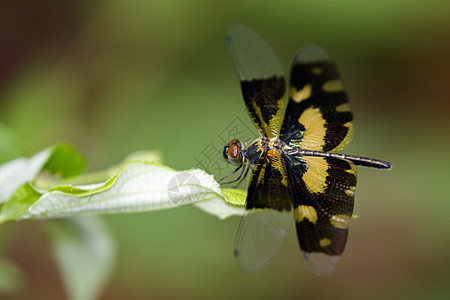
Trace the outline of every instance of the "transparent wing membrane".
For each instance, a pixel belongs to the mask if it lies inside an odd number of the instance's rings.
[[[242,219],[238,231],[235,242],[234,254],[236,263],[243,269],[250,272],[254,272],[259,270],[269,262],[281,245],[285,238],[293,219],[292,211],[281,211],[270,209],[252,209]]]
[[[235,68],[239,75],[240,79],[249,81],[255,79],[260,79],[269,78],[274,76],[283,77],[284,75],[284,70],[276,55],[270,46],[259,36],[252,30],[245,26],[240,24],[230,27],[227,33],[227,41],[230,54]]]

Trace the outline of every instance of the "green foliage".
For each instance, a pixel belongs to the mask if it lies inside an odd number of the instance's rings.
[[[247,193],[248,192],[238,189],[224,189],[222,190],[228,203],[239,206],[244,206]]]
[[[42,151],[29,159],[19,158],[0,166],[0,194],[5,195],[0,203],[0,223],[28,219],[60,219],[49,223],[47,227],[52,244],[55,259],[60,269],[67,292],[71,299],[95,299],[108,278],[114,265],[115,247],[107,227],[96,217],[79,217],[86,214],[139,212],[166,209],[189,205],[194,205],[207,212],[222,218],[242,214],[242,208],[245,198],[245,192],[226,189],[222,191],[213,176],[207,174],[201,170],[176,171],[159,163],[159,155],[151,152],[142,152],[131,156],[120,165],[104,171],[72,177],[80,174],[85,169],[86,163],[82,156],[73,148],[65,144],[59,144]],[[12,282],[0,288],[4,290],[13,289],[16,283]],[[84,183],[81,185],[70,185],[70,181]],[[17,187],[14,191],[11,187]]]
[[[0,219],[0,224],[9,221],[20,219],[20,217],[27,214],[28,209],[34,202],[40,198],[42,194],[32,187],[30,183],[25,183],[16,190],[8,201],[1,206]]]
[[[76,185],[104,182],[118,171],[116,167],[104,171],[134,149],[163,149],[166,164],[182,171],[195,166],[200,152],[215,138],[215,147],[221,151],[220,135],[236,116],[256,134],[244,107],[238,81],[226,50],[224,35],[231,23],[242,22],[250,25],[274,47],[287,72],[293,54],[300,45],[312,42],[321,45],[336,60],[348,91],[355,116],[355,136],[347,152],[386,159],[396,163],[392,172],[380,172],[359,168],[354,212],[362,217],[352,221],[346,252],[336,275],[329,280],[313,279],[302,264],[296,239],[289,236],[280,256],[262,273],[247,275],[234,266],[230,252],[239,219],[233,218],[219,222],[193,208],[170,210],[155,213],[112,215],[102,216],[114,230],[120,243],[121,262],[109,290],[102,298],[106,299],[128,295],[129,299],[162,298],[237,298],[329,298],[350,295],[354,298],[448,298],[450,271],[448,228],[449,194],[447,187],[450,161],[444,149],[450,149],[448,92],[449,72],[450,0],[414,1],[217,1],[8,1],[15,9],[5,9],[3,49],[4,69],[0,100],[0,120],[11,128],[0,136],[0,145],[10,145],[0,149],[0,164],[24,154],[28,156],[60,140],[74,144],[88,157],[90,169],[101,171],[65,179],[40,174],[35,185],[44,189],[65,184]],[[11,238],[29,238],[30,233],[21,231],[22,224],[13,222],[0,227],[1,247],[4,254],[13,244]],[[59,288],[55,282],[38,288],[46,293]],[[46,268],[42,261],[34,261],[31,268]],[[26,253],[15,256],[22,261],[26,258]],[[222,161],[216,160],[218,166],[225,167]],[[205,200],[197,205],[214,203]]]
[[[85,181],[86,177],[90,178],[93,182],[75,186],[68,184],[66,179],[62,185],[57,182],[62,178],[80,174],[85,167],[85,162],[81,155],[73,148],[64,144],[59,144],[37,154],[23,163],[23,157],[0,167],[3,174],[7,174],[9,169],[22,175],[15,177],[13,184],[19,186],[3,204],[0,213],[0,223],[21,219],[37,218],[42,219],[75,216],[91,213],[117,213],[158,210],[186,205],[194,205],[200,202],[217,198],[230,204],[225,206],[217,213],[212,210],[207,211],[213,214],[218,214],[222,217],[242,213],[237,211],[227,215],[226,210],[228,206],[231,211],[235,211],[234,206],[243,206],[246,193],[242,191],[226,189],[222,191],[213,177],[200,170],[176,171],[150,160],[156,158],[149,152],[147,158],[141,155],[139,159],[132,159],[115,168],[113,175],[101,183],[97,183],[99,178],[106,177],[100,172],[96,172],[97,178],[84,175],[79,178],[70,178],[76,181]],[[188,173],[195,180],[191,182],[174,182],[171,187],[171,180]],[[29,178],[37,178],[30,182]],[[18,169],[16,163],[21,163]],[[2,192],[7,195],[8,190]],[[111,169],[105,173],[110,174]],[[30,165],[36,166],[30,169]],[[171,193],[171,189],[176,192]],[[55,174],[59,176],[52,177]]]
[[[48,171],[52,174],[59,175],[63,178],[66,178],[78,175],[85,171],[86,167],[86,162],[82,156],[74,149],[68,145],[64,144],[58,144],[52,147],[51,159],[48,159],[42,169]]]

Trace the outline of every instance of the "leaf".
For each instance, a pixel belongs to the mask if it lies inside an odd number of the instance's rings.
[[[63,280],[71,299],[95,299],[106,281],[112,267],[115,251],[109,234],[100,220],[93,217],[78,217],[85,214],[139,212],[172,208],[190,205],[195,205],[201,209],[222,219],[235,215],[242,215],[246,192],[228,189],[221,190],[214,177],[201,170],[176,171],[153,161],[161,159],[156,152],[142,152],[131,155],[121,167],[114,166],[104,171],[73,177],[84,170],[86,163],[79,153],[69,146],[60,144],[42,151],[29,159],[20,158],[0,166],[0,195],[3,195],[0,214],[0,224],[8,221],[24,219],[40,219],[77,217],[51,222],[49,226],[56,260],[63,276]],[[65,184],[69,182],[77,182],[77,185]],[[71,178],[62,181],[66,176]]]
[[[97,184],[77,186],[62,186],[54,188],[44,194],[28,208],[28,214],[22,218],[47,218],[64,217],[89,213],[116,213],[150,211],[172,208],[188,205],[192,205],[204,201],[210,201],[217,199],[223,202],[225,198],[218,184],[212,176],[199,169],[195,169],[187,171],[176,171],[158,164],[141,161],[134,161],[126,163],[112,178],[102,184]],[[227,204],[216,213],[220,215],[226,214]],[[234,211],[234,207],[230,207],[230,212]]]
[[[51,155],[43,167],[44,170],[48,171],[52,174],[60,175],[63,178],[71,177],[80,174],[84,172],[86,168],[86,162],[79,152],[70,146],[66,144],[61,143],[56,145],[51,148]]]
[[[233,205],[240,206],[245,206],[246,196],[247,198],[247,192],[239,189],[222,189],[224,196],[225,194],[226,200],[227,202]]]
[[[6,202],[19,187],[26,183],[34,180],[42,169],[44,165],[51,155],[51,149],[46,149],[41,151],[29,159],[21,157],[6,163],[0,166],[0,203]]]
[[[16,219],[20,219],[24,215],[28,214],[28,208],[43,195],[39,192],[28,183],[26,183],[19,187],[16,191],[12,196],[9,201],[5,203],[2,207],[0,215],[0,224],[9,221]]]
[[[101,219],[93,216],[87,217],[80,217],[50,222],[47,225],[55,259],[62,275],[63,282],[70,299],[97,299],[100,292],[109,278],[114,265],[116,251],[114,242],[110,232]]]
[[[57,180],[49,175],[56,174],[62,178],[79,174],[85,169],[86,163],[79,153],[73,148],[64,144],[58,144],[54,146],[41,151],[30,158],[19,158],[4,164],[0,166],[0,204],[4,203],[1,207],[0,220],[0,224],[18,218],[27,213],[29,206],[35,202],[44,193],[32,184],[37,181],[43,186],[49,185]]]
[[[50,174],[56,174],[63,178],[77,175],[83,172],[86,166],[86,163],[80,154],[73,148],[65,144],[61,143],[49,148],[42,150],[30,158],[21,157],[6,163],[0,166],[0,204],[9,200],[14,192],[21,186],[26,183],[30,183],[34,182],[42,171],[46,171]],[[51,181],[48,175],[46,180],[40,177],[40,185],[44,186],[45,181]]]
[[[196,204],[197,207],[210,214],[214,215],[220,219],[224,219],[228,218],[232,216],[242,216],[246,207],[240,207],[227,204],[223,199],[219,198],[214,198],[207,201],[203,201]]]
[[[199,208],[208,213],[215,215],[221,219],[225,219],[234,215],[243,215],[245,208],[245,203],[247,192],[242,190],[236,189],[221,189],[225,199],[214,198],[209,201],[200,202],[196,204]]]
[[[28,159],[15,160],[10,163],[17,163],[17,173],[22,172],[22,177],[18,176],[14,182],[16,190],[1,207],[0,218],[0,224],[12,220],[37,218],[41,219],[66,217],[97,213],[117,213],[151,211],[196,204],[199,208],[220,218],[226,218],[233,215],[241,215],[244,211],[238,207],[244,205],[246,192],[238,190],[225,189],[223,193],[219,185],[212,176],[199,169],[184,171],[176,171],[153,161],[159,159],[159,155],[154,152],[141,152],[131,155],[121,167],[113,167],[101,172],[92,173],[70,178],[62,181],[51,174],[56,174],[62,177],[72,176],[82,171],[85,166],[84,159],[72,147],[60,144],[43,151]],[[0,167],[4,169],[5,179],[7,171],[16,170],[8,167],[9,163]],[[0,195],[5,186],[0,179]],[[90,183],[73,185],[69,182]]]

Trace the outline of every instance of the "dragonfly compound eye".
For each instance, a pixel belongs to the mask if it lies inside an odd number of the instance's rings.
[[[233,139],[225,146],[224,151],[224,156],[227,161],[234,165],[241,165],[242,163],[241,144],[239,140],[235,139]]]

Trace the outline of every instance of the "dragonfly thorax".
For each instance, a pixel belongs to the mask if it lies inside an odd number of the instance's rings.
[[[257,163],[262,154],[272,150],[281,153],[291,149],[288,145],[278,138],[270,138],[266,136],[262,136],[256,140],[249,145],[247,149],[243,149],[242,144],[236,139],[230,141],[224,149],[224,156],[227,161],[232,164],[235,165],[249,164],[253,166]],[[240,151],[237,154],[237,149]]]

